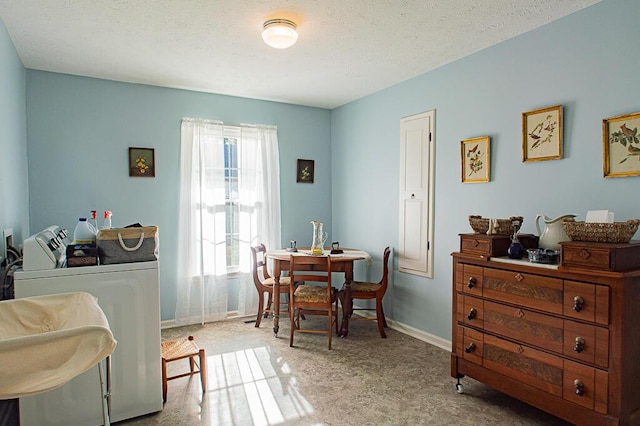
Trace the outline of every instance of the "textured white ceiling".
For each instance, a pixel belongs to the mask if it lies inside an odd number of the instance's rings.
[[[438,67],[597,3],[602,0],[147,0],[0,0],[0,15],[26,68],[115,80],[328,108],[334,108]],[[263,21],[277,17],[292,19],[298,24],[299,39],[297,44],[286,50],[273,49],[262,43],[261,32]]]

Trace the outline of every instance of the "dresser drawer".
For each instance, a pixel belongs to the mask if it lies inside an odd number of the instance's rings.
[[[458,263],[456,267],[456,291],[467,294],[478,296],[482,296],[483,278],[483,268],[479,266],[470,265]]]
[[[606,414],[608,406],[607,402],[608,394],[608,373],[604,371],[567,360],[564,360],[564,367],[563,390],[563,398],[582,406],[600,413]]]
[[[560,279],[532,274],[494,269],[490,268],[484,268],[483,275],[483,296],[487,298],[523,306],[556,314],[563,314],[563,281]]]
[[[562,259],[562,265],[569,267],[595,269],[613,271],[626,271],[640,268],[640,241],[634,240],[627,243],[590,243],[573,241],[561,243]]]
[[[563,333],[564,321],[559,318],[497,303],[485,301],[483,308],[483,325],[485,330],[517,340],[529,345],[556,352],[562,355],[564,344]]]
[[[609,287],[605,286],[566,280],[564,282],[564,303],[563,314],[568,317],[596,323],[603,325],[609,325]]]
[[[511,236],[507,235],[493,234],[489,235],[488,234],[460,234],[460,252],[485,257],[495,257],[506,256],[508,248],[511,243]],[[519,234],[518,237],[521,244],[525,250],[529,248],[538,248],[538,237],[531,234]]]
[[[484,317],[483,304],[483,300],[481,299],[469,296],[458,294],[457,301],[458,305],[457,310],[457,322],[477,328],[483,328]]]
[[[563,352],[565,356],[581,361],[593,364],[604,369],[608,368],[609,360],[608,356],[609,346],[609,330],[606,328],[588,324],[579,323],[574,321],[564,320],[564,343]]]
[[[483,341],[483,366],[501,374],[505,375],[555,396],[562,397],[563,391],[563,358],[522,345],[501,339],[497,337],[485,334]]]
[[[479,331],[474,330],[461,326],[457,326],[456,331],[457,342],[456,343],[456,354],[460,357],[477,364],[482,365],[483,341],[483,333]]]

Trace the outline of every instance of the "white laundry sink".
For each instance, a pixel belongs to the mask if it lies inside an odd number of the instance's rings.
[[[111,354],[115,348],[116,343],[106,318],[95,297],[85,292],[76,292],[0,301],[0,399],[18,398],[45,392],[61,386],[76,376],[86,371]]]

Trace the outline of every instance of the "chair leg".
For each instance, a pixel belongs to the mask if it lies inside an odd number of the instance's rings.
[[[333,322],[332,324],[333,318],[333,313],[330,305],[330,307],[328,311],[328,349],[331,350],[332,337],[333,333]]]
[[[194,357],[189,357],[190,372],[193,373],[195,370],[195,361]]]
[[[205,352],[204,348],[199,350],[200,372],[202,388],[202,392],[205,393],[207,388],[207,376],[206,359]]]
[[[386,334],[384,330],[386,323],[384,316],[384,314],[382,308],[382,300],[378,298],[376,300],[376,309],[377,323],[380,334],[382,338],[386,338]]]
[[[266,311],[264,318],[267,318],[268,316],[268,312],[271,311],[272,307],[273,297],[273,292],[271,291],[268,292],[268,297]]]
[[[162,384],[163,398],[163,402],[166,403],[167,399],[167,363],[165,359],[162,359]]]
[[[258,311],[255,326],[257,329],[260,325],[263,313],[264,299],[264,294],[263,292],[259,292],[259,296]]]
[[[385,328],[389,328],[388,327],[386,320],[386,317],[384,313],[383,307],[382,306],[382,302],[380,302],[380,309],[381,315],[383,319],[383,323]]]
[[[295,328],[295,308],[291,308],[290,313],[290,341],[289,343],[290,347],[293,347],[294,336]]]
[[[338,300],[336,300],[335,315],[335,323],[336,335],[339,335],[339,320],[338,322],[339,315]]]

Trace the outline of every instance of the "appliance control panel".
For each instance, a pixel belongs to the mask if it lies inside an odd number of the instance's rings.
[[[22,270],[27,271],[53,269],[63,267],[66,259],[66,247],[70,242],[67,231],[61,227],[53,225],[25,239],[23,246],[23,261]]]

